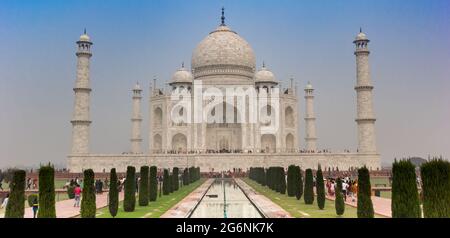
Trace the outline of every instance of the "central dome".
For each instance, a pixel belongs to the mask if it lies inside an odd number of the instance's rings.
[[[253,77],[255,69],[255,57],[252,49],[249,43],[228,27],[223,24],[213,31],[199,43],[193,53],[191,64],[194,71],[194,78],[212,75],[221,75],[225,74],[238,75],[249,77]]]

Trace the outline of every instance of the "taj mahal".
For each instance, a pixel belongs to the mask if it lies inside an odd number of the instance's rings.
[[[356,63],[356,83],[354,88],[348,88],[356,91],[356,119],[358,147],[356,151],[342,150],[337,152],[318,149],[318,139],[316,135],[316,119],[314,111],[314,89],[311,83],[306,84],[303,90],[298,90],[292,78],[287,88],[281,88],[280,82],[268,66],[263,63],[261,67],[256,67],[254,50],[247,41],[225,24],[225,16],[222,8],[221,21],[216,29],[212,31],[197,45],[192,54],[191,67],[186,67],[183,63],[168,82],[169,88],[158,88],[154,79],[148,90],[148,131],[144,132],[148,139],[147,149],[143,147],[141,104],[143,90],[138,82],[131,90],[131,100],[132,104],[130,152],[115,154],[91,154],[89,147],[91,122],[90,117],[90,95],[91,91],[90,82],[90,61],[93,45],[90,37],[84,32],[77,42],[77,70],[74,91],[75,98],[72,125],[72,148],[68,158],[68,169],[72,172],[80,172],[89,168],[97,172],[109,171],[112,167],[123,173],[127,166],[155,165],[159,168],[185,167],[198,166],[202,172],[221,171],[259,167],[299,165],[302,169],[322,167],[343,170],[365,166],[373,170],[380,169],[380,155],[376,148],[375,118],[372,99],[373,86],[370,76],[368,38],[361,30],[354,39]]]

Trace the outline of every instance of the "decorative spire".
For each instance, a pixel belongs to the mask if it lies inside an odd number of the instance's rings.
[[[224,7],[222,7],[222,11],[221,22],[221,26],[225,26],[225,20],[224,11]]]
[[[84,33],[86,36],[86,28],[84,28]]]
[[[262,66],[264,69],[265,67],[265,61],[263,61]]]
[[[362,33],[362,27],[360,27],[360,33]]]
[[[184,60],[182,63],[182,68],[184,68]]]

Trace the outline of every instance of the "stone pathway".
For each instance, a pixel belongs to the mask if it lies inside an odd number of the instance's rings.
[[[72,218],[80,215],[80,208],[78,207],[74,207],[74,200],[72,199],[67,199],[69,200],[65,200],[57,202],[56,201],[55,207],[56,205],[56,214],[57,218]],[[104,193],[96,195],[96,205],[97,209],[102,208],[108,206],[107,199],[108,194],[109,193],[105,192]],[[33,216],[32,208],[28,207],[26,208],[25,209],[25,213],[24,217],[27,218],[32,218]],[[119,195],[119,201],[123,200],[123,193],[122,191]],[[0,214],[1,218],[3,218],[4,214]]]
[[[187,218],[206,193],[211,185],[214,181],[214,179],[209,179],[206,181],[178,203],[163,214],[160,218]]]
[[[375,196],[372,196],[371,198],[373,205],[375,214],[385,217],[390,218],[392,217],[391,208],[391,199],[384,198]],[[347,200],[345,203],[353,207],[357,207],[357,200],[356,197],[354,203],[351,198],[347,196]],[[327,196],[327,198],[334,201],[336,197],[332,196],[334,197]]]
[[[263,213],[266,218],[292,218],[292,216],[286,211],[278,205],[266,197],[260,194],[240,179],[235,179],[235,180],[238,185],[247,196],[259,210],[259,211]]]

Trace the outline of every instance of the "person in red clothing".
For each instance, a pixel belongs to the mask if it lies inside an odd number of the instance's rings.
[[[74,196],[75,201],[74,206],[74,207],[78,207],[80,206],[80,202],[81,194],[82,191],[79,184],[78,183],[74,189],[75,198]]]

